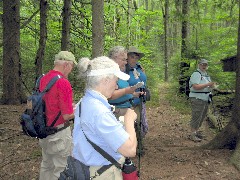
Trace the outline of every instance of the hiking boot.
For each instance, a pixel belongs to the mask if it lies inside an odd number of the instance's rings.
[[[197,133],[192,133],[189,138],[191,138],[189,139],[195,142],[199,142],[203,139],[200,139],[198,136],[197,138]]]

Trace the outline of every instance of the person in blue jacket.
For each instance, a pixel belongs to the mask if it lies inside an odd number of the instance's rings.
[[[127,56],[128,56],[127,60],[128,62],[126,66],[126,73],[130,75],[128,82],[130,86],[133,86],[140,82],[142,82],[145,84],[135,90],[135,92],[144,92],[147,82],[147,77],[144,71],[144,70],[138,61],[143,57],[144,57],[144,53],[140,52],[136,47],[132,46],[130,47],[129,47]],[[136,128],[139,133],[140,130],[141,132],[141,136],[143,136],[141,138],[138,132],[137,136],[138,142],[142,142],[142,138],[147,133],[148,129],[148,127],[146,117],[146,109],[144,99],[144,95],[136,97],[133,97],[133,108],[137,115],[137,120],[136,124],[137,124]],[[144,154],[143,146],[142,144],[138,147],[138,151],[142,154]],[[141,127],[140,124],[140,117],[142,117],[141,122]]]
[[[109,103],[115,107],[114,113],[117,118],[121,117],[119,116],[124,116],[127,110],[127,109],[132,107],[132,103],[133,97],[138,97],[143,93],[139,92],[135,92],[135,91],[139,85],[137,86],[130,86],[127,80],[125,80],[119,79],[117,83],[118,87],[109,99]],[[119,66],[120,70],[123,72],[125,72],[125,67],[127,63],[127,49],[122,46],[116,46],[110,49],[108,57],[115,61]]]

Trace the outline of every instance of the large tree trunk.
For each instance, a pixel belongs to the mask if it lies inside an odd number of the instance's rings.
[[[61,46],[61,50],[69,50],[70,48],[70,35],[71,19],[71,0],[64,0],[64,5],[62,15],[63,19],[62,28],[62,37]]]
[[[92,0],[92,58],[100,56],[102,56],[104,51],[104,0]]]
[[[238,130],[238,137],[240,136],[240,120],[239,122],[240,114],[240,0],[239,3],[239,18],[238,31],[238,35],[237,52],[237,63],[236,80],[236,92],[234,104],[234,107],[232,115],[232,121],[236,123],[236,127]],[[238,143],[234,153],[232,157],[231,156],[231,161],[240,171],[240,144],[239,137],[238,139]]]
[[[239,122],[240,114],[240,9],[239,12],[239,19],[238,32],[237,53],[237,60],[236,81],[236,87],[234,103],[233,105],[232,118],[228,125],[223,129],[221,133],[220,133],[212,140],[207,144],[202,147],[210,149],[224,148],[228,148],[235,149],[233,156],[231,157],[231,161],[240,171],[240,145],[239,141],[240,135],[240,120]],[[239,2],[239,10],[240,8],[240,0]]]
[[[21,70],[20,61],[20,9],[19,11],[20,5],[20,0],[4,0],[3,3],[3,43],[4,41],[3,48],[3,87],[2,104],[19,104],[24,101],[25,96],[23,94],[20,74]]]
[[[47,18],[48,4],[47,0],[41,0],[40,3],[40,32],[39,47],[36,56],[35,60],[36,76],[35,81],[42,73],[42,67],[45,51],[47,35]]]
[[[187,78],[185,74],[184,74],[185,72],[189,67],[190,66],[189,63],[185,62],[185,61],[187,57],[187,46],[188,28],[188,20],[189,8],[190,0],[182,0],[182,17],[183,15],[182,24],[182,36],[181,53],[180,71],[179,86],[179,92],[181,93],[185,93],[186,78]]]

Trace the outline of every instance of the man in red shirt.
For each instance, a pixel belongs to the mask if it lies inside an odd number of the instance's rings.
[[[66,51],[62,51],[55,55],[54,68],[41,78],[40,83],[40,91],[44,90],[44,89],[50,81],[50,80],[56,76],[61,76],[52,87],[45,95],[44,98],[46,105],[46,110],[47,124],[49,127],[56,117],[58,119],[54,125],[59,131],[52,135],[50,135],[43,139],[39,139],[39,143],[42,149],[42,159],[40,173],[40,180],[57,180],[64,169],[67,163],[67,156],[71,155],[72,145],[72,139],[70,126],[69,120],[73,119],[74,115],[73,94],[71,85],[67,78],[71,72],[74,66],[74,64],[77,65],[74,55],[70,52]]]

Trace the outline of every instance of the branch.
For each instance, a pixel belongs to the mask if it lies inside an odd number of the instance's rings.
[[[20,29],[24,28],[26,25],[30,23],[34,16],[35,18],[36,14],[41,10],[39,8],[38,10],[34,12],[30,18],[23,23],[20,27]],[[6,41],[7,41],[12,38],[15,34],[16,33],[12,33],[9,37],[10,38],[4,41],[0,44],[0,47],[2,47],[5,42]]]

